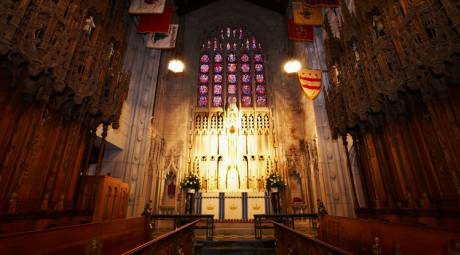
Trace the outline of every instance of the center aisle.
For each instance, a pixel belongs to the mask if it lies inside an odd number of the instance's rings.
[[[245,240],[223,241],[200,241],[196,243],[195,248],[195,255],[276,255],[275,247],[275,243],[273,239],[267,239],[265,240]]]
[[[264,239],[260,240],[255,240],[254,231],[254,224],[251,222],[219,222],[215,224],[214,241],[205,241],[205,235],[199,232],[196,232],[195,255],[243,255],[275,255],[274,235],[272,231],[266,231],[264,234]]]
[[[216,222],[214,232],[214,240],[218,241],[225,240],[227,241],[232,240],[255,240],[254,229],[254,222]],[[274,234],[273,230],[264,230],[264,239],[274,239]],[[205,240],[205,233],[202,231],[195,231],[196,238],[199,240]]]

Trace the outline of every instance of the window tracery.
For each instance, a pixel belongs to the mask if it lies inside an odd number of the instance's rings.
[[[248,128],[248,121],[247,116],[248,115],[244,114],[242,116],[241,123],[241,127],[244,128],[242,129],[246,131]]]
[[[206,114],[203,118],[202,123],[202,128],[206,130],[207,128],[208,130],[208,117]]]
[[[221,130],[223,129],[223,113],[219,113],[218,120],[218,129]]]
[[[254,129],[254,118],[253,114],[250,114],[249,117],[249,129]]]
[[[264,128],[266,129],[270,129],[270,123],[268,114],[265,114],[264,117]]]
[[[217,129],[217,114],[213,114],[211,118],[211,129]]]
[[[263,129],[263,126],[262,117],[260,113],[258,114],[257,115],[257,128],[259,129]]]
[[[196,130],[200,130],[201,128],[201,116],[199,115],[197,115],[195,119],[195,128]]]
[[[257,41],[256,37],[242,27],[218,27],[208,38],[201,48],[199,71],[197,105],[200,108],[222,108],[234,101],[241,107],[267,107],[267,96],[264,55],[263,56],[261,43]]]

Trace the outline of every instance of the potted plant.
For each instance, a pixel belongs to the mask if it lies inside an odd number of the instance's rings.
[[[272,172],[266,179],[266,189],[274,193],[278,192],[286,187],[286,185],[283,179],[278,173],[274,172]]]
[[[200,189],[200,180],[198,176],[194,174],[190,174],[184,178],[180,184],[181,188],[187,192],[188,193],[194,193]]]

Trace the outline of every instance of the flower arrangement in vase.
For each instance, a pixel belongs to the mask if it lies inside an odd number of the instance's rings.
[[[190,174],[183,179],[180,184],[181,189],[185,190],[189,193],[194,193],[200,189],[200,180],[198,176],[194,174]]]
[[[286,185],[282,177],[282,176],[275,172],[272,172],[266,179],[265,183],[266,187],[266,189],[274,193],[284,189],[286,186]]]

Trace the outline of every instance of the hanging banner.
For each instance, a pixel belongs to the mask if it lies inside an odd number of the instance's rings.
[[[162,14],[150,14],[140,15],[140,18],[138,26],[138,33],[153,33],[157,32],[168,33],[169,31],[170,20],[173,12],[172,8],[168,7],[167,7]]]
[[[296,25],[293,20],[294,19],[289,19],[288,22],[288,39],[292,40],[303,41],[313,41],[314,39],[314,27],[312,26],[300,25]]]
[[[322,70],[302,69],[298,72],[299,81],[302,88],[304,92],[307,96],[309,99],[314,100],[319,95],[321,91],[322,81]]]
[[[129,12],[131,14],[159,14],[164,12],[166,0],[132,0],[130,5]]]
[[[151,33],[147,34],[147,39],[146,46],[147,48],[162,49],[168,49],[175,48],[176,42],[179,26],[178,24],[171,24],[170,26],[169,24],[169,29],[168,33]]]
[[[292,2],[292,6],[294,22],[297,25],[306,25],[319,26],[323,25],[323,8],[320,6],[309,5],[304,2]]]

